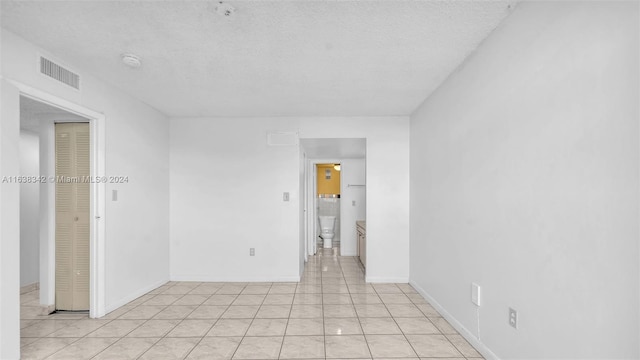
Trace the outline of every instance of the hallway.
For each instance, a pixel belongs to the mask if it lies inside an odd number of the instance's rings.
[[[355,257],[338,257],[323,251],[310,258],[300,283],[222,283],[170,282],[100,319],[89,319],[86,314],[61,313],[43,317],[37,315],[37,291],[22,295],[21,334],[23,359],[325,359],[440,358],[457,359],[482,358],[409,284],[365,284],[363,269]]]

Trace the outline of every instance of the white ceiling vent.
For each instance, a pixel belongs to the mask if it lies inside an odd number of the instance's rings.
[[[61,82],[78,90],[80,86],[80,76],[77,74],[61,66],[46,58],[41,56],[40,59],[40,72],[43,74]]]

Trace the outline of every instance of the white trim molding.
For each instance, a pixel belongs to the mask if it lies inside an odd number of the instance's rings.
[[[176,276],[171,276],[171,281],[192,282],[219,282],[223,283],[225,282],[229,283],[240,282],[264,282],[285,283],[300,282],[300,276],[293,276],[271,277],[226,277],[202,275],[178,275]]]
[[[39,290],[39,282],[37,282],[35,283],[23,286],[20,289],[20,294],[23,295],[23,294],[37,290]]]
[[[140,297],[168,283],[168,280],[163,280],[154,284],[139,290],[113,303],[109,305],[105,308],[105,313],[100,316],[103,316],[119,308]]]
[[[94,182],[91,187],[91,200],[92,204],[90,217],[91,221],[90,256],[90,318],[97,318],[106,315],[106,291],[105,242],[106,184],[102,182]],[[94,179],[106,175],[106,152],[105,139],[106,119],[105,115],[70,101],[58,97],[11,79],[6,80],[16,87],[21,95],[88,119],[90,124],[91,140],[91,175]],[[49,301],[52,297],[52,290],[53,282],[45,289],[49,294]],[[48,211],[55,212],[55,204],[50,202]],[[50,273],[55,266],[53,262],[49,267]],[[50,274],[49,279],[54,275]]]
[[[409,284],[419,292],[436,310],[444,318],[479,352],[480,352],[483,357],[488,360],[499,360],[499,357],[494,353],[474,335],[467,329],[452,315],[448,312],[425,290],[414,281],[410,279]]]
[[[404,277],[380,277],[366,276],[366,282],[369,283],[409,283],[409,279]]]

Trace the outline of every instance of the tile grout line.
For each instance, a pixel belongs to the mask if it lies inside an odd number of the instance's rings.
[[[233,352],[233,353],[230,358],[232,359],[236,356],[235,355],[239,349],[247,335],[247,334],[254,322],[258,313],[259,313],[260,309],[266,298],[266,297],[273,286],[272,282],[270,286],[269,284],[269,289],[265,295],[265,297],[262,301],[247,328],[244,332],[244,333],[243,337],[242,335],[240,341]],[[245,286],[237,296],[236,300],[244,290],[249,285],[245,285]],[[228,306],[230,307],[233,303],[233,302]],[[234,301],[235,303],[235,298]]]
[[[321,260],[320,267],[320,289],[321,291],[320,296],[320,300],[322,308],[322,317],[321,317],[323,325],[323,339],[324,359],[326,360],[327,358],[327,340],[326,329],[324,311],[324,281],[322,273],[322,262]]]
[[[361,322],[360,317],[356,309],[354,303],[353,308],[353,309],[355,313],[358,324],[362,332],[363,337],[369,353],[369,358],[373,360],[373,354],[367,340],[365,332]],[[347,290],[349,294],[349,296],[352,302],[353,302],[353,297],[351,291],[347,285]],[[341,271],[344,278],[344,270],[342,269],[342,265],[340,264]],[[365,286],[366,284],[366,280],[364,280]],[[345,281],[346,283],[346,278]]]
[[[123,336],[118,340],[106,348],[101,352],[95,355],[94,358],[114,345],[136,330],[148,323],[154,318],[152,316],[144,322],[127,334]],[[156,341],[147,349],[135,358],[140,358],[150,349],[161,341],[166,335],[159,337],[157,341]],[[166,309],[174,303],[183,298],[187,294],[184,294],[170,304],[166,305],[163,309],[158,312],[158,314]],[[142,306],[148,301],[162,294],[161,292],[160,294],[156,294],[150,299],[136,306]],[[174,326],[174,328],[179,325],[179,323]],[[167,335],[172,329],[167,331]],[[174,284],[170,288],[176,285]],[[118,318],[114,319],[115,320]]]
[[[183,359],[185,359],[190,355],[193,350],[197,348],[199,344],[203,341],[207,334],[215,325],[219,320],[221,318],[217,318],[213,325],[212,325],[209,329],[196,343],[183,357]],[[180,319],[181,321],[168,332],[166,333],[168,334],[174,329],[178,326],[194,312],[199,306],[198,306],[188,314],[182,319]],[[220,291],[224,286],[224,284],[206,299],[202,304],[203,304]],[[227,307],[222,313],[221,315],[223,315],[235,300],[237,298],[237,294],[236,297]],[[228,294],[223,294],[226,295]]]
[[[299,334],[287,335],[292,317],[294,305],[302,306],[308,304],[320,305],[320,315],[324,355],[324,359],[328,359],[328,347],[327,340],[332,338],[327,332],[325,317],[334,314],[336,318],[345,320],[342,306],[349,305],[353,312],[371,359],[374,355],[366,335],[379,335],[377,330],[370,334],[366,334],[362,323],[363,319],[356,309],[356,305],[361,306],[371,306],[366,298],[368,293],[375,295],[388,313],[396,326],[411,349],[417,355],[416,349],[408,338],[409,335],[422,335],[407,333],[399,326],[399,320],[405,318],[425,318],[447,342],[463,358],[476,360],[481,358],[469,357],[464,354],[457,345],[452,342],[451,337],[458,333],[444,333],[432,319],[443,318],[437,314],[432,314],[430,308],[421,304],[431,305],[420,297],[414,296],[415,292],[402,284],[388,283],[394,287],[386,288],[383,283],[376,287],[362,279],[364,275],[363,267],[355,257],[340,257],[332,255],[326,256],[322,252],[316,256],[312,257],[313,261],[307,262],[300,281],[296,283],[291,287],[283,288],[284,292],[271,292],[278,283],[269,283],[266,293],[243,293],[250,288],[251,283],[216,283],[215,290],[210,293],[190,294],[208,282],[200,282],[192,288],[186,287],[183,293],[167,294],[164,293],[186,282],[168,282],[160,287],[166,287],[162,292],[153,294],[147,293],[134,300],[141,301],[133,306],[127,304],[123,306],[131,307],[116,317],[107,319],[97,327],[86,326],[80,322],[94,320],[83,317],[78,318],[20,319],[34,322],[22,328],[21,332],[33,326],[33,333],[46,333],[51,326],[48,322],[58,320],[71,322],[43,336],[39,336],[31,342],[20,347],[22,348],[46,339],[55,339],[74,338],[69,344],[59,341],[63,347],[45,356],[49,358],[70,348],[83,339],[104,339],[104,337],[90,337],[91,334],[118,320],[137,320],[141,322],[125,333],[116,337],[107,337],[115,340],[89,358],[96,359],[115,347],[124,339],[144,339],[155,338],[146,349],[135,357],[142,357],[154,348],[179,326],[190,320],[207,320],[210,324],[202,324],[207,326],[202,336],[182,336],[175,339],[198,339],[194,342],[188,341],[191,349],[186,349],[182,359],[186,358],[196,351],[214,327],[225,319],[234,320],[246,319],[250,320],[231,356],[236,356],[244,340],[249,337],[248,333],[257,320],[267,320],[279,319],[280,313],[278,308],[277,318],[268,317],[264,318],[259,317],[260,312],[266,305],[285,305],[282,299],[268,300],[271,295],[291,296],[288,312],[277,358],[279,359],[286,355],[284,346],[287,336],[294,338],[298,336],[310,336],[303,331]],[[224,314],[240,299],[242,295],[264,295],[259,304],[237,304],[238,308],[244,305],[258,305],[256,312],[252,317],[242,318],[223,318]],[[205,319],[188,318],[216,295],[225,295],[230,296],[227,304],[222,306],[218,316]],[[154,318],[174,305],[185,298],[188,294],[201,296],[203,300],[195,298],[197,304],[178,319],[160,319]],[[160,336],[129,336],[143,327],[155,323],[150,320],[161,320],[168,321],[167,326],[172,325],[172,320],[177,322]],[[152,316],[146,317],[135,315],[129,319],[121,318],[137,310],[143,313],[147,310],[144,306],[157,306],[160,310]],[[177,296],[166,304],[147,304],[163,294]],[[50,336],[65,329],[71,330],[66,334],[83,333],[79,338]],[[409,305],[419,310],[416,315],[408,316],[414,312],[409,309]],[[268,337],[272,335],[266,333],[254,334],[255,337]],[[410,301],[405,303],[404,299],[396,298],[395,295],[403,295]],[[225,286],[233,284],[234,289],[225,290]],[[38,324],[43,324],[44,331],[37,329]],[[392,307],[400,316],[393,316]],[[382,300],[383,295],[387,297],[387,301]],[[387,328],[382,327],[381,331],[386,332]],[[77,328],[71,329],[76,324],[79,324]],[[355,298],[362,302],[357,304]],[[183,334],[190,335],[191,331]],[[91,329],[87,333],[84,329]],[[428,314],[435,315],[431,318]],[[298,305],[296,301],[301,301]],[[433,335],[430,333],[424,335]],[[74,351],[78,349],[77,345]]]
[[[124,339],[130,334],[150,321],[156,315],[168,308],[171,304],[165,306],[160,311],[144,321],[144,322],[127,333],[101,351],[95,355],[90,359],[94,359],[117,343]],[[159,339],[146,350],[142,353],[135,358],[141,357],[145,353],[152,347],[160,341],[164,337],[160,337]],[[129,312],[129,311],[123,314],[115,319],[113,319],[110,323],[121,318],[123,316]],[[146,301],[137,305],[133,309],[129,310],[132,311],[136,308],[143,305]],[[187,294],[184,294],[177,299],[173,303],[184,297]],[[158,294],[154,294],[154,298],[155,297],[164,293],[165,292]],[[169,287],[169,288],[176,287],[177,283]],[[137,320],[135,319],[120,319],[123,320]],[[180,323],[176,324],[177,327]]]
[[[280,359],[282,354],[282,350],[284,345],[284,341],[286,336],[286,333],[291,315],[293,304],[291,304],[291,306],[289,309],[289,311],[287,319],[287,323],[286,323],[283,335],[283,338],[281,343],[280,350],[278,355],[278,359]],[[297,283],[294,292],[294,296],[298,286]],[[265,299],[266,301],[266,296]]]
[[[131,311],[143,303],[137,305],[132,309],[115,318],[116,319],[111,319],[103,325],[89,332],[80,338],[76,341],[53,353],[47,356],[48,358],[60,352],[74,344],[82,339],[86,338],[90,339],[88,335],[100,329],[116,320],[121,316]],[[91,360],[118,342],[131,332],[138,328],[144,324],[144,322],[137,327],[133,329],[128,333],[121,337],[117,340],[100,351],[93,356],[92,355]],[[148,294],[141,295],[139,298],[146,295]],[[154,298],[155,296],[158,294],[154,294]],[[95,337],[98,338],[100,337]],[[111,338],[113,337],[108,337]]]
[[[410,342],[405,333],[402,329],[397,322],[396,318],[395,318],[382,298],[381,299],[383,304],[385,308],[389,313],[394,323],[397,326],[405,340],[409,345],[416,356],[420,357],[417,351],[411,342]],[[402,290],[398,287],[402,293],[406,296]],[[377,294],[377,291],[374,286],[374,290]]]
[[[188,314],[185,315],[185,318],[181,319],[155,319],[158,320],[164,320],[168,321],[173,320],[181,320],[163,335],[150,347],[137,357],[138,358],[142,357],[150,350],[161,341],[167,337],[167,335],[183,322],[192,313],[200,306],[215,294],[215,292],[208,296],[206,300],[205,300],[193,310]],[[190,294],[194,290],[203,284],[201,283],[189,292],[180,297],[168,305],[161,311],[158,314],[154,315],[154,317],[162,312],[179,300]],[[198,341],[194,347],[197,346],[204,337],[204,336]],[[217,318],[212,327],[214,326],[218,319]],[[181,305],[173,305],[176,306],[183,306]],[[154,319],[152,317],[149,321]],[[200,295],[206,295],[204,294],[197,294]],[[188,304],[184,306],[189,306]]]

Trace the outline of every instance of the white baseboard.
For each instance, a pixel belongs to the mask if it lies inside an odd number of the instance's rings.
[[[105,315],[122,306],[153,290],[167,283],[170,280],[163,280],[156,283],[141,289],[111,304],[107,304],[105,308]]]
[[[405,277],[373,277],[367,276],[365,280],[368,283],[408,283],[409,279]]]
[[[55,311],[55,304],[44,305],[40,304],[39,305],[39,315],[43,316],[47,316]],[[39,282],[38,282],[23,286],[20,289],[20,295],[39,290],[40,286]]]
[[[409,284],[415,288],[442,316],[444,318],[483,356],[486,360],[500,360],[498,356],[494,353],[483,343],[454,317],[442,307],[439,303],[414,281],[410,279]]]
[[[54,312],[55,310],[55,304],[50,304],[52,305],[41,305],[40,308],[40,315],[42,316],[46,316]]]
[[[221,277],[204,275],[172,275],[170,278],[171,281],[212,282],[300,282],[300,276],[271,277],[233,277],[225,276]]]
[[[37,290],[39,290],[39,282],[38,282],[23,286],[20,288],[20,292],[21,296],[23,294]]]

